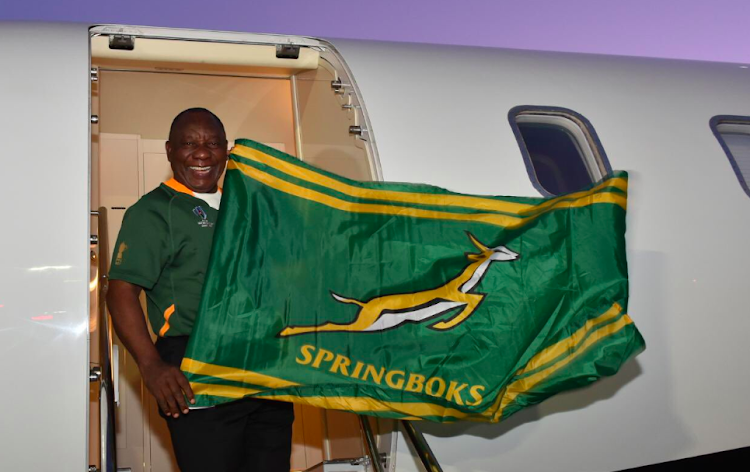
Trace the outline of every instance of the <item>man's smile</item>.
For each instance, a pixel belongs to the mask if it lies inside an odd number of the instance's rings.
[[[199,175],[197,176],[206,176],[210,173],[214,166],[191,166],[187,167],[194,173]]]

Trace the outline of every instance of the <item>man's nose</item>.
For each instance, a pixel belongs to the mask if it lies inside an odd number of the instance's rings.
[[[206,144],[198,144],[197,148],[195,149],[193,153],[193,157],[199,159],[208,159],[212,156],[210,150]]]

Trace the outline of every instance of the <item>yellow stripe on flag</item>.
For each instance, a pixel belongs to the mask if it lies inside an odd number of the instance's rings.
[[[628,315],[623,315],[620,319],[612,323],[599,328],[580,345],[575,348],[575,352],[549,367],[534,374],[516,381],[509,385],[501,399],[500,408],[494,416],[495,421],[499,420],[502,416],[503,410],[518,396],[529,391],[535,386],[567,365],[585,352],[587,348],[604,338],[614,334],[626,326],[633,323]]]
[[[300,385],[290,381],[246,370],[230,367],[221,366],[205,363],[188,358],[184,358],[181,365],[182,370],[193,374],[210,376],[219,378],[224,380],[240,382],[263,386],[270,388],[283,388],[296,386]]]
[[[580,328],[570,336],[544,349],[531,358],[524,368],[515,375],[522,375],[536,369],[545,364],[557,358],[561,355],[567,352],[572,352],[585,336],[596,326],[617,317],[621,313],[622,309],[619,303],[615,303],[612,307],[603,314],[595,318],[589,320]]]
[[[341,193],[356,198],[387,201],[387,202],[456,207],[490,211],[498,211],[522,216],[555,205],[561,201],[581,198],[595,193],[606,187],[614,187],[623,191],[627,191],[627,180],[623,178],[616,178],[608,179],[590,190],[575,193],[547,201],[540,205],[536,205],[504,201],[474,196],[417,193],[363,188],[350,185],[319,173],[274,157],[261,151],[241,145],[237,145],[233,148],[232,153],[250,160],[263,164],[288,175]]]
[[[469,214],[445,212],[416,208],[364,203],[357,203],[344,200],[288,182],[264,172],[251,166],[230,160],[227,166],[228,170],[235,169],[267,186],[291,195],[325,205],[340,210],[353,213],[384,214],[430,219],[479,222],[511,229],[521,227],[547,212],[556,209],[582,207],[597,203],[611,203],[626,207],[626,200],[624,196],[608,192],[591,195],[572,201],[560,201],[539,213],[527,218],[522,218],[492,213],[479,213]]]
[[[236,399],[240,399],[248,395],[253,395],[261,392],[261,390],[244,387],[222,385],[218,384],[211,384],[196,382],[190,382],[191,389],[195,395],[208,395]]]
[[[289,395],[264,395],[255,397],[264,399],[300,403],[322,408],[347,410],[361,413],[376,412],[390,412],[394,411],[412,418],[421,418],[427,416],[464,418],[470,416],[470,414],[454,409],[431,403],[385,402],[369,398],[355,397],[313,397]],[[248,388],[203,383],[191,382],[191,387],[196,395],[206,395],[237,399],[241,398],[247,395],[254,395],[261,392],[260,390]]]

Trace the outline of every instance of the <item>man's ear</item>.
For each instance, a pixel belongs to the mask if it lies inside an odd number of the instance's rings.
[[[165,148],[167,155],[168,161],[172,162],[171,161],[170,155],[171,153],[171,146],[170,141],[166,141],[165,144]]]

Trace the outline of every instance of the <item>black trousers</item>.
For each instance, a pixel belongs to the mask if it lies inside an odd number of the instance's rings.
[[[182,472],[290,472],[290,464],[292,424],[294,419],[293,406],[288,403],[248,398],[209,408],[192,410],[186,415],[181,415],[177,419],[160,414],[167,421],[177,462]],[[158,338],[156,345],[157,350],[165,362],[179,366],[185,353],[188,337]]]

